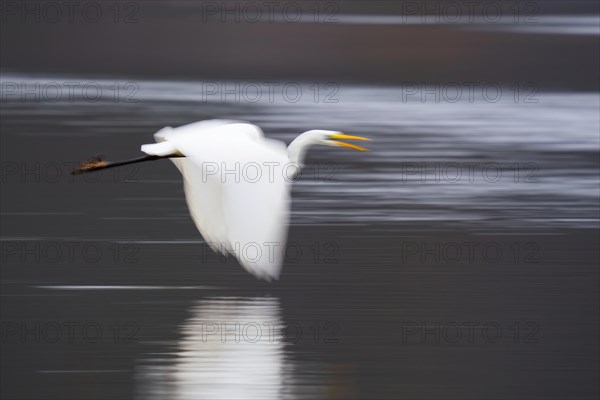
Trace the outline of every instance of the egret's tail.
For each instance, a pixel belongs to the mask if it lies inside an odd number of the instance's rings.
[[[173,144],[168,141],[163,141],[161,142],[149,144],[145,144],[141,146],[141,151],[149,155],[154,156],[159,156],[163,157],[168,156],[176,156],[182,154],[175,148]]]

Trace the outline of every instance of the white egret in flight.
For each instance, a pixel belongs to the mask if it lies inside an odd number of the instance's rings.
[[[278,279],[284,255],[289,220],[291,180],[303,165],[306,152],[312,145],[339,146],[361,151],[367,149],[339,140],[369,140],[363,137],[346,135],[340,132],[325,130],[310,130],[300,135],[286,148],[282,142],[266,138],[258,126],[243,122],[219,120],[206,120],[175,128],[165,127],[153,135],[157,143],[142,145],[141,149],[147,156],[130,160],[114,162],[107,162],[97,157],[84,163],[72,172],[79,173],[145,161],[170,158],[183,175],[186,200],[194,223],[211,248],[226,255],[233,254],[242,266],[257,277],[268,280]]]

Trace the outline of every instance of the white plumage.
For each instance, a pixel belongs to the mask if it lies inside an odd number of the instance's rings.
[[[163,155],[175,152],[183,154],[185,158],[174,158],[173,161],[183,175],[186,198],[192,217],[198,229],[213,250],[233,254],[248,271],[261,278],[270,279],[279,277],[286,240],[290,208],[290,181],[283,176],[284,168],[289,164],[286,147],[280,142],[265,138],[261,129],[255,125],[225,121],[203,121],[177,128],[165,128],[155,134],[156,144],[142,146],[142,151],[150,155]]]
[[[301,168],[307,148],[316,144],[347,147],[358,150],[366,150],[359,146],[341,142],[336,139],[367,140],[361,137],[345,135],[337,131],[314,130],[306,132],[299,136],[286,148],[282,142],[265,138],[261,129],[254,125],[237,121],[207,120],[175,128],[165,127],[154,135],[157,143],[142,145],[141,150],[151,156],[170,157],[183,175],[186,198],[191,215],[197,228],[213,250],[235,255],[240,264],[257,277],[269,280],[278,278],[284,258],[290,211],[290,190],[291,180]]]

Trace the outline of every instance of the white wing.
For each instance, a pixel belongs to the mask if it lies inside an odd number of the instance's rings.
[[[175,128],[168,126],[161,129],[154,134],[154,137],[157,143],[149,144],[145,144],[141,146],[141,151],[149,155],[164,156],[175,154],[178,152],[172,143],[167,140],[174,135],[181,136],[190,134],[189,135],[195,136],[199,134],[204,134],[205,132],[209,132],[214,128],[232,124],[244,124],[251,125],[242,121],[213,119],[201,121]],[[263,136],[262,132],[259,127],[253,126],[260,131],[260,136]],[[175,164],[179,167],[178,163]]]
[[[200,232],[213,249],[226,253],[234,254],[240,263],[250,272],[259,277],[266,279],[278,278],[285,250],[290,202],[290,183],[285,174],[289,162],[286,149],[282,143],[264,138],[261,129],[251,124],[224,121],[204,121],[176,128],[165,128],[154,135],[161,143],[146,146],[145,150],[149,155],[168,150],[155,147],[166,143],[187,157],[173,160],[184,176],[186,198],[191,215]]]

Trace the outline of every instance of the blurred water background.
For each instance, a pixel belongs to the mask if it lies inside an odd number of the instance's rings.
[[[420,9],[424,2],[320,2],[316,21],[313,2],[299,3],[304,16],[294,23],[276,7],[277,21],[221,20],[221,2],[178,2],[112,3],[103,8],[107,19],[52,23],[3,8],[0,130],[2,167],[1,216],[2,397],[29,399],[357,398],[590,399],[598,397],[598,288],[599,162],[598,2],[476,2],[476,18],[454,22],[450,14]],[[371,137],[366,154],[334,148],[315,148],[308,156],[306,169],[294,184],[290,238],[295,251],[275,285],[257,281],[231,259],[223,260],[208,249],[188,216],[180,174],[170,162],[160,161],[89,176],[70,176],[70,167],[99,152],[114,160],[135,156],[156,130],[211,118],[241,119],[260,125],[267,136],[289,143],[298,133],[315,127]],[[482,8],[500,6],[504,16],[494,23]],[[480,250],[490,246],[503,251],[496,259]]]
[[[37,159],[60,162],[63,166],[100,152],[110,159],[138,155],[138,144],[153,142],[152,133],[166,125],[177,126],[204,119],[225,118],[249,121],[262,127],[267,136],[289,143],[301,132],[312,129],[331,129],[371,137],[370,152],[358,154],[337,149],[316,148],[309,153],[308,166],[294,186],[293,224],[313,224],[424,221],[455,225],[507,227],[598,227],[599,97],[597,93],[575,92],[542,92],[535,86],[523,87],[407,84],[399,86],[376,87],[327,83],[301,84],[294,81],[273,82],[119,81],[94,79],[88,95],[72,87],[73,100],[68,100],[68,83],[82,81],[71,77],[34,77],[6,74],[0,82],[6,88],[3,109],[4,137],[12,140],[4,160],[18,164],[20,155],[35,150],[44,150],[58,140],[65,141],[79,150],[59,158],[48,152]],[[134,202],[138,212],[147,211],[147,217],[153,217],[157,206],[182,220],[188,219],[181,200],[181,179],[173,168],[165,166],[163,177],[144,177],[139,183],[155,184],[155,194],[140,201],[135,198],[122,198],[111,206],[114,213]],[[35,86],[46,89],[45,94],[22,101]],[[5,181],[17,180],[24,171],[6,171]],[[92,89],[97,100],[89,101]]]

